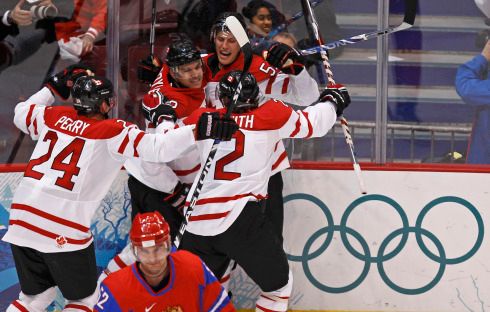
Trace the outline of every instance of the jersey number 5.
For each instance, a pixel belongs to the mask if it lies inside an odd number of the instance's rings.
[[[235,149],[230,153],[226,155],[217,161],[215,167],[215,173],[214,178],[217,180],[233,180],[239,178],[242,173],[225,171],[223,167],[243,156],[244,152],[245,135],[239,130],[234,134],[235,144]]]
[[[78,175],[80,171],[80,167],[77,166],[79,160],[86,140],[76,138],[65,147],[53,160],[51,168],[63,172],[63,176],[57,178],[55,184],[65,189],[72,190],[74,186],[74,183],[71,178]],[[49,141],[49,145],[47,153],[35,159],[30,160],[24,174],[25,177],[30,177],[39,180],[45,175],[42,173],[33,169],[34,167],[42,164],[50,159],[55,145],[58,140],[58,136],[56,132],[52,131],[48,131],[42,140],[45,142]],[[71,155],[68,163],[62,162]]]

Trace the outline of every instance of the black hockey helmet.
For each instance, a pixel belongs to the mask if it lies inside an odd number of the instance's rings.
[[[97,113],[100,111],[100,107],[104,101],[108,101],[109,106],[114,93],[113,90],[113,86],[110,80],[101,76],[82,76],[76,80],[71,90],[71,94],[74,101],[74,106],[77,111],[84,114]]]
[[[259,100],[259,88],[255,78],[252,74],[247,72],[243,76],[241,90],[234,108],[232,112],[240,113],[257,107]],[[222,77],[217,87],[217,91],[216,92],[218,97],[225,107],[228,107],[232,101],[234,93],[239,83],[239,80],[242,72],[237,70],[228,73]]]
[[[202,59],[199,50],[195,46],[191,40],[187,39],[177,41],[173,42],[168,48],[166,56],[166,63],[169,67],[173,68],[182,65],[190,63]]]
[[[210,32],[210,40],[213,45],[214,45],[214,40],[217,34],[218,33],[223,31],[224,32],[228,32],[230,31],[226,25],[226,18],[230,16],[232,16],[236,17],[244,29],[246,29],[246,24],[244,18],[240,13],[234,12],[223,12],[218,16],[214,22]]]

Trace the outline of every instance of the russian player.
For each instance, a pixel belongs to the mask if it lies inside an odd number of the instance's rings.
[[[159,211],[170,226],[170,234],[173,242],[183,219],[182,208],[189,188],[200,167],[199,154],[190,152],[176,160],[168,163],[158,163],[146,162],[139,159],[128,159],[124,165],[130,176],[128,180],[128,187],[131,195],[132,213],[132,220],[137,213]],[[165,62],[147,94],[143,98],[142,106],[145,118],[148,122],[147,132],[154,131],[155,119],[160,116],[164,116],[179,119],[186,117],[203,104],[205,96],[203,88],[203,70],[201,57],[199,52],[192,42],[188,40],[173,42],[168,49]],[[136,260],[129,244],[123,250],[110,261],[99,280],[103,280],[107,275],[131,264]],[[170,105],[175,111],[161,115],[162,111],[167,110]]]
[[[267,186],[272,167],[275,145],[283,138],[307,138],[324,136],[334,124],[337,117],[350,102],[350,98],[345,88],[334,90],[325,90],[320,96],[317,104],[300,111],[295,111],[281,101],[263,97],[253,75],[247,72],[242,81],[242,87],[232,116],[240,127],[231,141],[220,143],[213,163],[209,169],[209,174],[205,177],[202,188],[179,247],[200,256],[217,278],[222,278],[228,268],[231,259],[240,265],[262,291],[256,305],[257,311],[286,311],[293,281],[286,256],[279,238],[270,220],[262,213],[263,201],[267,195]],[[226,108],[231,103],[241,72],[233,71],[223,76],[218,87],[218,96]],[[201,163],[205,162],[212,140],[206,140],[197,143],[201,156]],[[198,121],[200,110],[196,112],[184,120],[184,124],[192,124]],[[224,108],[213,111],[217,114],[223,113]]]
[[[271,46],[267,52],[266,59],[254,54],[249,72],[253,74],[258,83],[261,93],[266,97],[273,98],[301,106],[307,106],[319,98],[318,84],[309,74],[302,63],[302,59],[297,51],[282,43],[276,43]],[[221,107],[220,101],[216,94],[217,85],[221,78],[232,70],[242,70],[244,58],[237,41],[227,27],[225,21],[228,16],[232,15],[238,18],[244,24],[242,16],[236,13],[226,12],[219,16],[211,30],[211,40],[214,44],[215,53],[210,54],[204,58],[206,79],[207,83],[205,90],[208,107]],[[272,170],[268,190],[268,196],[265,213],[272,221],[278,235],[282,240],[282,234],[284,214],[282,190],[283,186],[282,176],[280,172],[290,166],[284,146],[281,139],[275,148],[275,160],[272,164]]]
[[[22,131],[38,141],[11,204],[9,226],[3,240],[10,243],[21,288],[19,299],[12,302],[6,311],[44,311],[55,297],[55,286],[58,286],[67,301],[64,311],[86,311],[92,309],[98,294],[94,246],[90,226],[92,217],[126,159],[136,157],[155,162],[168,162],[189,150],[195,144],[195,140],[209,137],[205,131],[210,131],[212,137],[229,139],[235,127],[231,121],[213,117],[211,128],[206,130],[210,116],[204,116],[197,128],[187,127],[170,131],[165,134],[147,134],[133,125],[122,120],[106,119],[113,105],[113,85],[105,77],[89,76],[86,68],[73,65],[49,79],[45,87],[15,107],[14,123]],[[74,101],[73,106],[50,106],[54,101],[53,91],[66,100],[71,94]]]
[[[186,251],[171,252],[171,242],[168,224],[158,212],[136,214],[129,234],[131,243],[131,249],[137,259],[135,263],[108,276],[100,286],[100,298],[94,309],[99,312],[152,311],[191,311],[195,312],[222,311],[235,311],[233,306],[227,294],[214,275],[198,257]]]

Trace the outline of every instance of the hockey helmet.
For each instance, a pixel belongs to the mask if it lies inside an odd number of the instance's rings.
[[[131,242],[133,246],[150,247],[166,242],[169,238],[169,226],[162,216],[159,212],[155,211],[156,212],[142,213],[138,213],[135,217],[133,221],[131,229],[129,234]]]
[[[230,16],[232,16],[236,17],[244,29],[246,29],[246,25],[245,21],[243,17],[240,13],[232,12],[222,12],[216,19],[211,28],[210,37],[211,44],[214,45],[214,40],[216,36],[219,32],[228,32],[230,31],[226,25],[226,18]]]
[[[241,88],[236,104],[232,112],[238,113],[258,107],[259,97],[259,88],[255,78],[252,74],[247,72],[243,76]],[[228,73],[220,79],[216,92],[218,97],[225,107],[228,107],[231,103],[236,89],[239,83],[241,77],[242,71],[235,70]]]
[[[201,60],[201,56],[199,50],[195,46],[192,41],[188,40],[189,39],[184,39],[184,40],[173,42],[168,48],[166,56],[166,62],[169,67],[173,68],[199,60]]]
[[[104,77],[98,76],[82,76],[76,80],[71,90],[71,94],[74,101],[74,106],[77,111],[85,114],[98,113],[103,102],[107,100],[109,106],[111,106],[113,95],[113,86],[110,80]]]

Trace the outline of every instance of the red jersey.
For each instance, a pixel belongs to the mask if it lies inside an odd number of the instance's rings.
[[[149,286],[136,267],[136,263],[109,275],[100,286],[99,302],[94,306],[94,311],[102,312],[109,311],[113,312],[142,311],[149,312],[174,311],[182,312],[235,311],[233,306],[226,292],[216,278],[202,261],[196,256],[189,252],[181,250],[172,253],[168,256],[169,276],[168,284],[162,289],[156,292]]]
[[[11,205],[9,227],[3,240],[16,245],[28,247],[44,252],[74,251],[87,247],[93,240],[90,230],[91,220],[93,216],[127,158],[141,158],[148,161],[159,162],[168,162],[194,147],[194,136],[192,126],[181,132],[169,131],[165,134],[148,134],[138,129],[136,125],[117,119],[97,120],[78,115],[74,107],[62,106],[46,106],[54,103],[54,97],[46,86],[26,101],[16,104],[14,122],[19,129],[28,134],[37,142],[23,177],[16,191]]]

